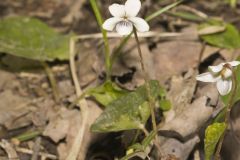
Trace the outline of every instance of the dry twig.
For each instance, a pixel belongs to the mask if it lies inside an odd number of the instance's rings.
[[[89,114],[88,107],[87,103],[85,99],[81,99],[83,100],[80,100],[78,104],[79,104],[81,111],[80,110],[80,115],[82,119],[81,123],[80,123],[78,132],[76,137],[71,148],[66,160],[76,160],[78,156],[78,154],[82,145],[82,143],[84,135],[87,125],[87,119]],[[82,91],[76,74],[75,61],[74,62],[75,52],[75,40],[73,37],[70,41],[70,65],[72,76],[76,91],[76,93],[78,97],[82,95]],[[80,157],[84,157],[84,155],[80,155]]]
[[[7,154],[9,159],[19,160],[18,156],[13,146],[6,140],[2,139],[2,141],[0,143],[0,147],[1,147],[5,150]]]

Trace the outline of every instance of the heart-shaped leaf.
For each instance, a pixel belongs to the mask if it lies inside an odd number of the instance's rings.
[[[96,100],[103,105],[106,106],[111,102],[116,99],[126,94],[128,92],[120,88],[115,84],[109,81],[108,81],[106,82],[102,85],[97,87],[92,90],[91,91],[89,94],[94,97],[95,97]]]
[[[140,87],[136,90],[137,91],[131,92],[115,100],[108,105],[103,113],[99,116],[95,122],[91,127],[91,130],[95,132],[104,132],[117,131],[133,129],[138,129],[140,125],[145,124],[145,123],[149,117],[150,113],[149,107],[147,102],[148,98],[147,90],[145,85]],[[158,96],[159,90],[159,85],[158,81],[150,81],[149,83],[151,96],[155,98]]]
[[[205,132],[204,146],[205,154],[205,160],[211,160],[212,155],[213,155],[217,144],[224,131],[226,128],[226,127],[225,123],[213,123],[213,124],[208,126]]]
[[[30,59],[42,61],[51,61],[55,59],[65,60],[68,59],[69,46],[69,42],[70,36],[64,36],[57,33],[51,28],[44,23],[39,20],[34,18],[24,17],[10,17],[4,19],[0,21],[0,52],[2,52]]]

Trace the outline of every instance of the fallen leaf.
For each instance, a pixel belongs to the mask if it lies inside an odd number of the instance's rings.
[[[22,97],[16,94],[15,94],[10,90],[5,90],[4,92],[0,93],[0,123],[9,129],[17,128],[22,127],[31,123],[30,116],[31,111],[33,108],[29,106],[31,99],[26,97]]]
[[[156,71],[156,79],[158,79],[162,85],[163,84],[164,84],[166,80],[168,80],[171,76],[176,75],[180,75],[184,72],[188,71],[189,68],[193,68],[197,66],[198,64],[199,55],[201,50],[201,44],[197,42],[186,41],[182,41],[178,40],[179,41],[172,41],[160,43],[156,46],[158,47],[152,51],[153,53],[153,59],[154,67]],[[184,59],[184,64],[183,62]]]
[[[59,144],[57,150],[58,148],[59,158],[60,160],[64,160],[68,154],[68,153],[71,148],[76,136],[78,129],[79,131],[78,126],[80,125],[75,125],[81,123],[81,117],[79,117],[79,113],[72,117],[69,117],[69,128],[68,128],[65,142],[63,142]],[[85,156],[91,143],[95,141],[96,139],[100,138],[100,135],[96,133],[92,133],[89,129],[87,131],[86,129],[84,136],[84,140],[82,144],[81,151],[80,149],[78,159],[80,160],[85,159]],[[90,126],[96,119],[101,113],[102,111],[97,105],[97,104],[91,101],[88,101],[89,111],[91,114],[91,116],[89,117],[87,126]]]

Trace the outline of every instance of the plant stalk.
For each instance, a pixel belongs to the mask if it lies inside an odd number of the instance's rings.
[[[231,69],[233,74],[232,75],[233,86],[234,86],[229,102],[227,106],[226,112],[225,115],[224,122],[226,125],[226,127],[218,143],[218,145],[214,156],[214,160],[220,160],[221,158],[220,154],[224,139],[226,132],[226,131],[228,127],[227,127],[229,123],[231,110],[234,102],[235,94],[236,96],[237,86],[237,79],[235,71],[234,71],[232,67]]]
[[[100,26],[103,37],[105,52],[105,62],[106,76],[106,80],[111,80],[111,60],[110,53],[109,44],[107,36],[107,31],[102,28],[103,20],[102,16],[101,15],[100,11],[97,4],[96,0],[90,0],[90,3],[91,5],[96,18],[99,26]]]
[[[149,102],[149,105],[151,113],[151,117],[153,128],[156,132],[157,131],[157,127],[156,120],[154,112],[154,99],[151,95],[150,90],[149,79],[145,69],[143,57],[141,49],[140,44],[137,33],[136,29],[134,26],[133,31],[134,35],[137,45],[139,56],[140,58],[141,68],[144,75],[144,79],[146,86],[147,93]]]
[[[54,98],[55,101],[58,102],[59,102],[60,98],[59,94],[59,90],[54,74],[49,66],[46,62],[41,62],[41,63],[44,68],[50,83],[50,85],[51,85]]]

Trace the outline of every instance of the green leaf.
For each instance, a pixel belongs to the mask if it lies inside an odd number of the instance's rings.
[[[57,33],[51,28],[44,23],[39,20],[34,18],[24,17],[10,17],[0,21],[0,52],[8,53],[13,55],[30,59],[42,61],[47,61],[45,60],[51,61],[55,59],[64,60],[68,59],[69,46],[69,42],[70,36],[64,36]]]
[[[15,56],[9,54],[4,56],[1,58],[0,65],[1,63],[4,67],[4,68],[14,72],[27,71],[31,71],[40,70],[38,69],[42,70],[43,68],[41,64],[41,62],[34,60],[24,58]]]
[[[138,151],[144,151],[144,146],[143,148],[142,144],[138,143],[136,143],[134,144],[129,147],[128,146],[128,151],[131,151],[132,154],[132,150],[133,152]],[[131,153],[128,153],[126,154],[130,154]]]
[[[225,123],[213,123],[212,125],[208,126],[205,132],[204,146],[205,154],[205,160],[211,160],[212,155],[213,155],[217,144],[220,138],[224,132],[224,131],[226,128],[226,127]]]
[[[96,100],[104,106],[106,106],[111,102],[116,99],[126,94],[128,92],[120,88],[115,84],[110,81],[106,81],[103,85],[97,87],[92,90],[91,91],[89,94],[90,95],[94,97],[95,97]]]
[[[156,131],[151,131],[149,135],[142,140],[141,145],[140,143],[136,143],[132,145],[129,147],[128,146],[128,150],[134,149],[133,150],[134,152],[143,151],[147,148],[155,137],[157,133]]]
[[[180,0],[176,2],[171,4],[159,9],[159,10],[156,11],[151,14],[144,19],[147,21],[149,21],[157,17],[163,13],[175,7],[184,1],[182,0]]]
[[[179,17],[186,20],[195,21],[200,22],[198,21],[202,21],[205,19],[193,13],[185,11],[179,11],[177,12],[168,12],[169,14],[174,16]]]
[[[166,111],[170,110],[172,105],[171,106],[171,101],[166,99],[163,99],[159,101],[159,104],[160,108],[162,111]]]
[[[227,109],[225,106],[218,114],[214,119],[213,123],[214,122],[215,123],[220,122],[218,123],[223,122],[224,122],[225,117]]]
[[[150,144],[155,137],[157,133],[156,131],[151,131],[149,135],[142,140],[141,145],[140,143],[136,143],[132,145],[129,148],[128,146],[127,155],[120,159],[122,160],[126,160],[133,156],[133,155],[137,155],[138,153],[145,152],[146,149]]]
[[[97,21],[99,26],[101,29],[101,30],[103,37],[105,52],[105,65],[107,66],[105,66],[107,70],[107,78],[109,78],[109,76],[111,68],[111,61],[110,52],[108,39],[107,35],[107,31],[102,28],[103,20],[103,19],[98,6],[96,0],[90,0],[90,3],[92,8]]]
[[[145,124],[145,123],[149,117],[150,113],[150,111],[148,106],[146,102],[148,99],[147,91],[146,90],[146,85],[139,87],[136,91],[129,93],[117,99],[108,105],[103,113],[99,116],[95,122],[91,127],[91,130],[95,132],[104,132],[117,131],[134,129],[138,129],[140,125],[141,124]],[[152,97],[156,98],[159,92],[159,85],[158,81],[151,81],[149,82],[150,88],[150,93]]]
[[[160,98],[162,98],[166,97],[167,92],[165,88],[161,87],[159,89],[159,94]]]
[[[240,48],[240,36],[238,31],[235,26],[234,26],[231,24],[227,24],[223,22],[212,20],[208,22],[200,25],[199,28],[199,29],[203,29],[207,27],[215,26],[218,27],[216,26],[222,27],[220,26],[225,26],[226,29],[222,32],[220,32],[212,34],[204,35],[200,36],[203,40],[212,45],[215,46],[222,48],[231,49],[235,49]]]

